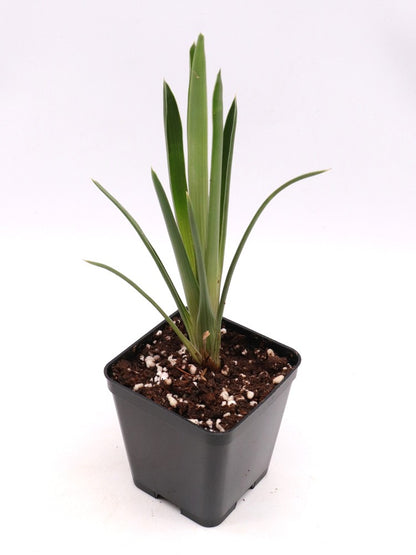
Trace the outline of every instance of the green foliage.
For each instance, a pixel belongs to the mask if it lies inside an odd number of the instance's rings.
[[[187,123],[187,160],[185,159],[181,118],[175,98],[166,82],[163,88],[165,134],[172,206],[155,171],[151,172],[153,183],[177,263],[185,297],[183,301],[161,260],[137,222],[123,206],[97,181],[92,181],[121,212],[131,224],[152,256],[173,297],[186,330],[185,336],[158,304],[134,282],[110,266],[92,261],[87,262],[110,271],[128,283],[149,301],[163,316],[178,336],[196,362],[216,368],[220,363],[221,324],[226,299],[235,267],[245,244],[259,216],[274,197],[289,186],[299,181],[319,174],[326,170],[311,172],[294,178],[273,191],[256,212],[241,239],[224,280],[223,271],[228,212],[230,182],[237,114],[236,99],[232,102],[224,126],[221,72],[217,77],[213,93],[212,110],[212,138],[210,171],[208,165],[208,122],[206,68],[204,45],[204,37],[199,35],[197,42],[191,46]]]

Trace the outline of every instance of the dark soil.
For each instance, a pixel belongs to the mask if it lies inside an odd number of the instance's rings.
[[[161,327],[147,344],[138,344],[123,358],[113,364],[111,373],[114,380],[128,387],[170,410],[176,412],[202,428],[215,432],[222,432],[230,429],[269,394],[274,388],[279,386],[292,369],[289,359],[274,352],[271,345],[262,338],[255,335],[250,337],[239,332],[230,325],[222,331],[221,370],[215,371],[196,365],[170,327],[166,324]]]

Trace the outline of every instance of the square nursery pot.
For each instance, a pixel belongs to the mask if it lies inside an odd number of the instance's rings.
[[[141,344],[146,344],[156,331],[167,323],[160,324],[107,364],[104,370],[109,389],[113,394],[134,483],[137,487],[155,497],[164,498],[180,508],[181,513],[203,526],[211,527],[219,524],[232,512],[238,501],[248,489],[254,488],[267,472],[291,386],[300,363],[300,355],[293,349],[224,318],[225,326],[250,336],[250,341],[264,338],[278,355],[287,357],[292,368],[283,381],[273,389],[271,393],[230,430],[223,432],[210,432],[190,422],[185,418],[161,406],[115,381],[112,377],[111,368],[114,363],[127,355],[134,345],[137,353]]]

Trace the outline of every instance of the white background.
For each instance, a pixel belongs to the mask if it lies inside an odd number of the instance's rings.
[[[415,415],[415,248],[416,10],[414,2],[373,0],[216,1],[2,1],[0,12],[1,358],[2,374],[1,417],[1,500],[4,553],[137,553],[146,548],[169,554],[237,549],[241,553],[273,549],[276,553],[415,553]],[[200,31],[205,34],[210,91],[218,68],[222,69],[226,105],[237,93],[239,114],[232,181],[229,256],[255,209],[275,186],[300,173],[330,167],[333,171],[288,189],[265,211],[244,252],[230,292],[226,316],[298,349],[304,359],[293,387],[269,473],[219,528],[205,529],[183,517],[174,506],[141,493],[132,484],[112,400],[101,371],[105,363],[160,320],[154,309],[117,278],[82,262],[83,257],[110,263],[133,277],[169,311],[175,308],[149,257],[124,219],[88,180],[93,176],[110,189],[135,215],[173,272],[174,265],[150,180],[151,165],[167,185],[162,116],[162,79],[169,81],[182,110],[186,103],[189,47]]]

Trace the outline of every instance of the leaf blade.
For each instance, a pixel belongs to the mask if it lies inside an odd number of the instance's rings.
[[[226,122],[224,127],[223,140],[222,178],[221,187],[221,203],[220,234],[219,263],[222,271],[224,260],[228,218],[229,195],[230,189],[231,174],[235,135],[237,120],[237,105],[236,98],[234,98],[226,118]]]
[[[164,189],[158,177],[155,172],[151,170],[152,179],[159,202],[165,221],[166,226],[175,256],[178,268],[181,278],[189,310],[191,314],[196,312],[198,305],[199,287],[186,252],[185,248]]]
[[[194,206],[195,216],[202,245],[205,246],[206,238],[207,213],[208,203],[208,140],[207,107],[206,67],[203,35],[199,35],[195,48],[191,55],[191,68],[188,101],[187,134],[188,156],[188,185],[190,197]]]
[[[164,122],[166,146],[170,185],[175,214],[178,225],[191,266],[195,269],[195,263],[191,233],[188,215],[186,195],[187,189],[187,184],[183,143],[182,124],[176,100],[168,84],[164,82],[163,90],[164,108]]]
[[[291,185],[299,181],[318,175],[329,170],[318,170],[320,171],[310,172],[299,176],[290,180],[279,187],[272,192],[259,207],[249,224],[237,248],[229,268],[224,284],[221,297],[220,305],[217,317],[218,317],[217,324],[220,325],[230,284],[235,268],[241,253],[250,234],[255,224],[263,211],[275,196]]]
[[[171,327],[191,354],[191,356],[195,356],[200,359],[201,359],[200,353],[196,350],[194,346],[179,329],[173,321],[158,304],[154,299],[150,296],[132,280],[117,270],[112,267],[102,263],[89,260],[84,261],[90,264],[105,269],[121,278],[137,291],[156,308]]]
[[[207,237],[206,260],[207,278],[212,308],[214,311],[218,308],[221,273],[219,264],[220,231],[221,205],[222,165],[223,143],[223,104],[222,97],[223,91],[221,77],[221,72],[219,72],[217,78],[214,89],[212,105],[212,113],[213,127],[212,140],[211,163],[210,185],[208,218]]]
[[[205,262],[194,210],[192,204],[192,202],[188,194],[188,204],[189,216],[194,245],[199,284],[199,304],[197,318],[196,337],[195,341],[199,351],[210,355],[216,363],[218,357],[213,351],[213,342],[215,339],[215,329],[216,319],[213,313],[210,301],[210,297],[207,278]],[[205,350],[204,335],[208,331],[209,335],[205,340],[209,348]]]
[[[114,196],[97,181],[93,179],[92,181],[97,188],[115,205],[126,218],[135,230],[151,255],[163,278],[169,289],[185,325],[189,319],[188,312],[162,261],[140,226],[134,218]]]

